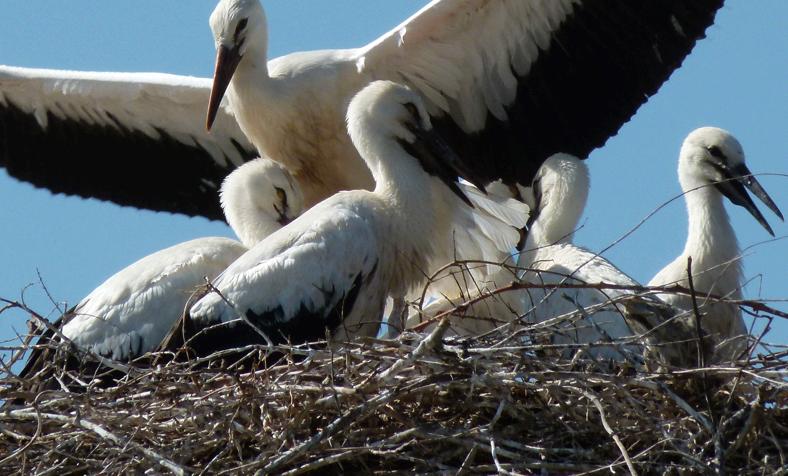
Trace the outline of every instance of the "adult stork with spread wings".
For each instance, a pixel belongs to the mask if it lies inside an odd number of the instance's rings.
[[[680,1],[516,0],[435,0],[390,32],[362,48],[292,54],[267,62],[267,24],[258,0],[222,0],[211,18],[220,53],[211,110],[212,134],[205,133],[196,111],[208,103],[210,80],[172,76],[58,72],[2,67],[0,76],[0,162],[12,175],[58,192],[97,197],[128,205],[220,218],[220,208],[211,200],[223,177],[238,164],[255,156],[255,147],[292,168],[309,206],[340,189],[371,188],[371,176],[351,145],[343,123],[347,106],[353,95],[373,79],[390,79],[407,84],[426,98],[434,126],[462,156],[466,174],[478,182],[502,178],[509,182],[529,183],[542,161],[559,150],[583,157],[610,138],[674,71],[712,22],[723,0]],[[104,162],[107,148],[137,159],[137,170],[118,175]],[[229,109],[220,104],[221,91],[229,81]],[[61,150],[72,150],[70,160],[63,160]]]

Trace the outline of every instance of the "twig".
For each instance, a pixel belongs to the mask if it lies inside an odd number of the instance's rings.
[[[498,294],[521,290],[591,289],[600,291],[609,290],[629,291],[638,295],[649,294],[672,294],[692,296],[693,294],[706,300],[748,307],[754,310],[767,313],[777,317],[788,319],[788,313],[769,306],[760,301],[748,300],[738,300],[730,299],[711,293],[706,293],[698,291],[694,291],[679,285],[653,286],[633,286],[608,283],[545,283],[517,282],[491,290],[486,291],[457,305],[453,308],[421,322],[409,329],[418,332],[423,330],[446,316],[465,310],[475,304]],[[546,272],[539,270],[532,270],[540,272]],[[558,275],[562,273],[553,273]]]
[[[63,415],[48,413],[31,412],[28,410],[9,410],[8,415],[14,418],[25,419],[48,420],[72,425],[76,425],[91,431],[100,437],[111,442],[118,447],[130,447],[138,451],[150,460],[167,468],[177,475],[187,475],[188,471],[170,459],[166,458],[151,450],[129,440],[125,440],[109,432],[99,425],[80,417],[71,417]]]
[[[694,287],[692,271],[692,257],[688,257],[687,262],[687,272],[688,286],[690,290],[690,294],[692,305],[694,320],[694,326],[696,334],[697,344],[697,359],[699,367],[706,367],[706,347],[700,322],[701,316],[698,306],[696,294]]]
[[[449,327],[449,319],[443,319],[427,337],[422,340],[414,351],[410,355],[400,359],[385,371],[379,374],[378,381],[388,382],[407,365],[408,365],[420,358],[427,352],[437,349],[441,338]]]
[[[598,410],[602,424],[605,430],[613,439],[624,459],[631,476],[637,476],[638,474],[630,458],[626,449],[617,433],[612,428],[607,421],[604,409],[597,397],[581,389],[582,394],[593,403],[593,404]]]
[[[334,420],[323,430],[305,442],[293,448],[267,464],[258,474],[271,474],[300,456],[307,453],[327,438],[350,425],[356,420],[360,420],[362,416],[397,397],[414,391],[418,391],[423,382],[418,382],[402,390],[402,392],[398,392],[393,389],[388,389],[365,403],[352,409],[346,414]]]

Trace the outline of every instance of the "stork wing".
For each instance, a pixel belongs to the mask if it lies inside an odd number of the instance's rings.
[[[234,320],[243,315],[273,340],[299,342],[325,339],[326,329],[336,331],[341,326],[345,331],[342,335],[359,335],[361,327],[372,330],[368,334],[375,335],[379,326],[380,314],[362,316],[371,321],[378,319],[377,323],[367,325],[349,321],[346,317],[360,309],[383,308],[386,291],[376,292],[368,289],[373,282],[380,283],[379,270],[378,241],[368,221],[350,207],[325,207],[323,201],[286,227],[271,235],[233,263],[215,280],[214,287],[219,291],[208,294],[192,307],[190,313],[194,321],[203,326]],[[250,330],[242,328],[236,337],[225,336],[227,347],[248,342]]]
[[[210,92],[210,79],[150,73],[101,73],[32,69],[0,66],[0,163],[10,175],[56,192],[105,199],[122,205],[223,219],[216,195],[222,180],[234,168],[256,155],[254,148],[241,131],[228,108],[222,108],[218,114],[226,116],[210,134],[204,128],[204,109]]]
[[[55,359],[55,350],[61,341],[54,328],[80,348],[104,357],[122,361],[132,360],[154,349],[181,315],[190,296],[206,279],[215,277],[247,249],[239,242],[223,237],[207,237],[184,242],[149,255],[119,271],[96,288],[76,306],[68,311],[49,328],[37,331],[38,339],[20,377],[28,378],[44,368],[47,361]]]
[[[405,82],[419,91],[429,102],[434,125],[480,176],[529,184],[541,162],[556,151],[584,157],[607,141],[668,78],[690,52],[697,40],[704,36],[723,0],[435,0],[395,29],[358,51],[357,68],[375,78]]]

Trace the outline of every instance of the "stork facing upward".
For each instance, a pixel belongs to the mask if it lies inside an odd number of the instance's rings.
[[[779,209],[747,167],[743,148],[736,138],[727,131],[713,127],[702,127],[691,132],[684,141],[679,156],[678,171],[679,179],[686,203],[689,224],[686,244],[682,253],[650,280],[649,286],[678,284],[688,288],[688,258],[692,259],[692,277],[694,290],[733,300],[742,300],[742,266],[740,250],[734,229],[723,204],[723,197],[744,208],[774,237],[773,231],[746,191],[747,188],[783,221],[783,216]],[[702,316],[700,326],[709,334],[716,349],[709,354],[713,362],[723,362],[738,359],[747,348],[747,330],[738,305],[699,299]],[[666,302],[687,311],[693,310],[692,297],[685,295],[668,294],[659,296]]]

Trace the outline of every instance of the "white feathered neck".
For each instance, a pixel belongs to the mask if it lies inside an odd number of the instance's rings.
[[[394,210],[400,210],[411,217],[408,221],[421,223],[432,220],[431,208],[433,187],[444,187],[424,171],[417,159],[409,155],[403,148],[399,141],[414,142],[415,136],[405,125],[409,113],[403,104],[410,104],[416,107],[422,122],[421,126],[427,129],[431,128],[428,114],[421,99],[408,88],[389,81],[377,81],[369,85],[355,97],[349,106],[347,116],[349,134],[359,153],[367,165],[375,181],[374,193],[388,201]]]
[[[554,244],[571,242],[586,204],[590,185],[588,166],[576,157],[566,154],[554,154],[541,165],[534,180],[534,187],[538,202],[534,205],[538,216],[529,230],[524,250],[529,250]]]
[[[686,203],[688,220],[688,229],[687,240],[681,256],[676,259],[686,266],[688,256],[693,258],[693,274],[697,274],[694,284],[700,289],[708,291],[712,289],[721,294],[734,293],[734,297],[740,297],[739,287],[742,275],[739,245],[724,204],[724,196],[712,183],[714,171],[705,159],[709,153],[708,148],[716,145],[724,148],[733,161],[743,160],[742,146],[728,132],[717,128],[705,127],[693,131],[683,142],[680,153],[678,169],[679,179]],[[702,272],[714,269],[710,274]]]

